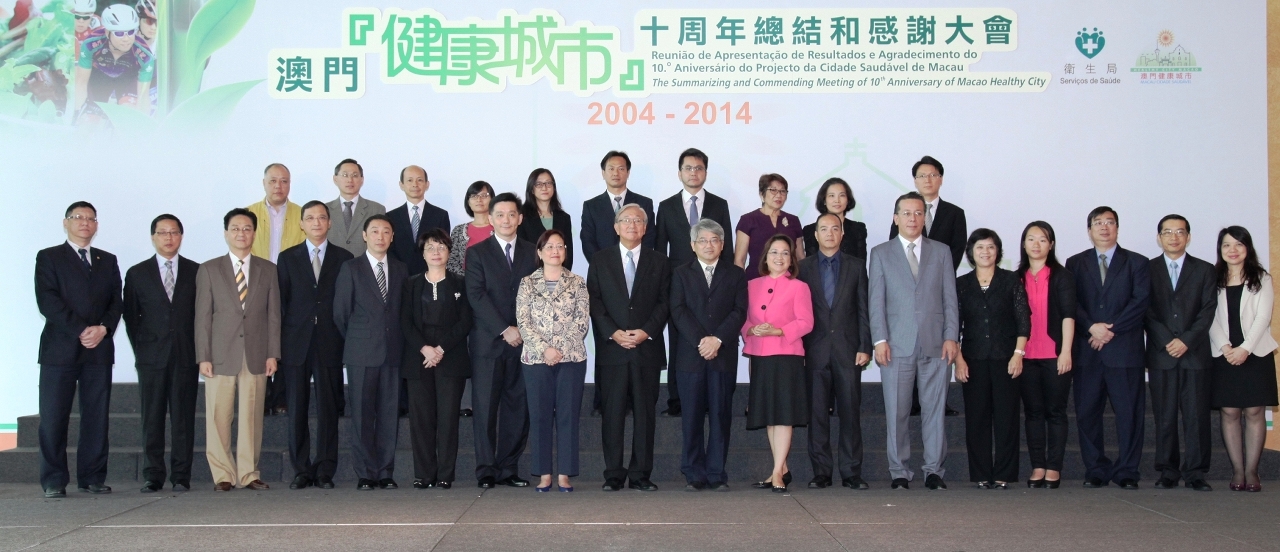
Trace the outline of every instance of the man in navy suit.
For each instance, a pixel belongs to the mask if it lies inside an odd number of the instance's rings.
[[[183,236],[182,222],[171,214],[161,214],[151,222],[151,237],[157,254],[130,268],[125,276],[123,314],[129,340],[134,350],[144,441],[143,494],[162,490],[166,474],[164,459],[166,411],[171,422],[171,470],[169,474],[174,490],[189,491],[194,442],[195,407],[198,390],[198,366],[195,360],[194,325],[198,263],[178,255]]]
[[[405,264],[410,275],[418,274],[426,271],[426,265],[422,256],[417,253],[416,244],[418,238],[432,228],[439,228],[448,233],[452,228],[447,211],[426,201],[425,196],[431,185],[424,169],[413,164],[401,170],[399,186],[406,196],[406,203],[387,212],[395,234],[390,252],[393,258]]]
[[[1089,213],[1087,224],[1090,238],[1094,246],[1069,258],[1066,266],[1075,276],[1078,301],[1074,350],[1074,387],[1081,451],[1086,470],[1084,487],[1097,488],[1115,482],[1124,489],[1137,490],[1140,476],[1139,465],[1143,440],[1145,404],[1144,383],[1144,324],[1151,289],[1148,259],[1118,246],[1118,215],[1111,207],[1099,206]],[[1103,415],[1108,398],[1114,412],[1119,444],[1115,462],[1106,456],[1104,448]]]
[[[70,204],[65,213],[63,225],[68,237],[67,242],[37,252],[35,275],[35,294],[39,311],[46,319],[40,340],[38,362],[40,366],[39,404],[40,481],[46,498],[66,497],[65,488],[70,479],[66,455],[68,426],[73,398],[79,393],[81,423],[77,448],[77,485],[81,491],[97,494],[110,493],[112,489],[104,484],[107,472],[109,400],[114,353],[113,335],[122,313],[122,283],[116,257],[108,252],[89,246],[98,229],[96,209],[86,201]]]
[[[332,245],[327,239],[331,224],[328,208],[323,202],[313,200],[303,205],[300,225],[307,238],[301,243],[282,251],[278,257],[277,271],[281,298],[281,362],[288,404],[290,457],[295,473],[290,489],[303,489],[313,484],[323,489],[332,489],[338,454],[338,412],[343,394],[343,363],[344,341],[334,321],[334,303],[336,282],[341,267],[354,256],[348,251]],[[316,456],[312,462],[310,439],[309,413],[312,377],[314,378],[317,401]]]

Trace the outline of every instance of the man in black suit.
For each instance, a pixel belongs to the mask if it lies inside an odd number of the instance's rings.
[[[678,354],[673,354],[668,373],[682,372],[678,380],[685,407],[682,412],[683,444],[681,470],[686,479],[686,491],[700,491],[706,488],[718,491],[729,491],[725,466],[732,422],[732,398],[736,384],[739,333],[747,315],[747,281],[745,272],[723,256],[727,243],[724,227],[712,219],[703,218],[689,231],[692,251],[696,252],[695,261],[673,268],[670,292],[671,325],[667,328]],[[703,438],[704,421],[709,418],[710,431],[705,445]]]
[[[138,379],[144,448],[143,474],[144,482],[141,492],[152,493],[162,490],[166,474],[164,459],[166,410],[171,421],[170,438],[172,443],[170,480],[175,491],[189,491],[193,455],[195,413],[199,371],[195,358],[194,330],[196,283],[199,263],[178,255],[183,239],[183,226],[178,217],[163,213],[151,222],[151,238],[157,254],[130,268],[125,276],[123,312],[127,335],[133,348]]]
[[[473,327],[469,341],[472,364],[472,393],[474,441],[478,487],[488,489],[500,484],[513,487],[526,487],[530,482],[519,477],[519,461],[528,439],[529,421],[526,393],[519,359],[523,342],[516,324],[516,298],[520,280],[537,268],[537,254],[534,244],[518,239],[517,232],[522,219],[520,198],[510,193],[503,193],[492,199],[489,209],[493,235],[467,250],[466,271],[467,294],[473,311]]]
[[[808,488],[825,488],[832,484],[833,464],[830,443],[830,415],[832,407],[840,420],[838,432],[839,469],[844,487],[860,490],[870,488],[861,476],[863,450],[860,425],[861,383],[862,371],[870,361],[871,341],[868,308],[868,284],[865,261],[840,251],[843,235],[843,220],[834,214],[823,214],[816,220],[816,235],[820,254],[804,258],[800,263],[800,278],[809,285],[813,302],[814,328],[804,339],[811,408],[808,436],[808,451],[815,475]]]
[[[77,450],[77,485],[81,491],[97,494],[112,492],[104,483],[107,473],[109,400],[114,352],[113,335],[122,313],[121,280],[116,257],[108,252],[89,246],[98,229],[96,210],[89,202],[80,201],[69,205],[62,225],[68,236],[67,242],[37,252],[35,279],[36,302],[45,322],[40,341],[38,362],[40,366],[39,405],[40,481],[46,498],[66,497],[65,488],[70,479],[66,456],[68,426],[73,397],[79,394],[81,422]]]
[[[282,251],[278,257],[277,271],[281,298],[282,326],[281,330],[282,378],[285,382],[289,421],[289,451],[295,474],[290,489],[303,489],[313,484],[324,489],[332,489],[338,454],[338,421],[339,399],[344,395],[343,370],[344,339],[334,321],[335,289],[339,271],[354,255],[340,247],[332,247],[327,238],[331,226],[328,208],[323,202],[314,200],[303,205],[300,225],[306,237],[304,242]],[[315,379],[317,430],[314,463],[311,454],[309,418],[311,381]]]
[[[941,163],[933,157],[926,155],[913,165],[912,173],[917,191],[924,197],[926,212],[923,236],[942,243],[951,248],[953,268],[957,269],[964,255],[968,237],[966,216],[964,210],[956,205],[940,199],[939,191],[943,181],[944,169]],[[918,416],[921,410],[917,388],[913,392],[913,401],[910,415]],[[944,410],[945,416],[958,416],[959,412],[946,404]],[[894,239],[898,234],[898,228],[895,223],[891,223],[889,239]]]
[[[1117,246],[1118,216],[1111,207],[1099,206],[1088,215],[1087,223],[1093,247],[1069,258],[1065,266],[1076,278],[1077,307],[1073,374],[1074,396],[1081,453],[1086,470],[1084,487],[1091,488],[1103,487],[1114,481],[1124,489],[1137,490],[1140,476],[1139,467],[1144,431],[1145,396],[1143,383],[1145,354],[1143,332],[1151,290],[1148,259]],[[1105,455],[1103,423],[1105,402],[1109,399],[1114,414],[1118,440],[1118,454],[1114,462]]]
[[[333,321],[344,339],[343,358],[349,377],[351,389],[350,412],[355,433],[352,442],[352,464],[358,479],[357,490],[396,489],[399,485],[392,479],[398,431],[398,403],[403,335],[400,326],[401,289],[408,276],[405,265],[387,255],[393,239],[392,225],[386,215],[374,214],[364,221],[362,235],[367,247],[365,254],[347,261],[341,265],[335,285],[333,309]]]
[[[603,450],[606,464],[604,491],[621,490],[624,478],[629,479],[629,488],[645,491],[658,490],[649,478],[652,473],[655,413],[660,373],[666,364],[662,331],[668,320],[670,269],[665,255],[643,245],[648,219],[641,205],[627,204],[616,214],[614,228],[620,239],[618,246],[600,250],[591,260],[587,280],[593,331],[595,336],[597,385],[601,396]],[[633,410],[633,442],[629,466],[623,465],[626,408],[629,399]]]
[[[660,203],[657,211],[656,250],[667,255],[672,270],[695,261],[698,257],[693,250],[684,244],[685,237],[700,219],[709,219],[719,224],[721,228],[732,228],[727,201],[703,189],[709,164],[707,154],[695,148],[689,148],[681,153],[678,160],[678,175],[684,189]],[[669,396],[668,407],[664,414],[674,417],[682,415],[678,379],[679,370],[669,369],[677,364],[676,356],[680,341],[677,325],[668,325],[669,355],[667,386]],[[725,235],[723,239],[721,257],[731,265],[733,261],[733,247],[732,236]]]
[[[1164,217],[1158,224],[1158,242],[1165,253],[1148,261],[1151,280],[1150,304],[1146,314],[1146,363],[1157,434],[1155,468],[1161,475],[1155,484],[1155,488],[1174,489],[1180,479],[1185,480],[1186,487],[1208,492],[1213,489],[1204,479],[1209,469],[1212,452],[1210,417],[1211,353],[1208,334],[1217,306],[1217,283],[1214,265],[1185,253],[1191,237],[1189,221],[1180,215],[1172,214]],[[1185,451],[1179,463],[1178,416],[1181,410]]]

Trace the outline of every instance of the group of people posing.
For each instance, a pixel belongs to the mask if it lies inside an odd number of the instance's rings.
[[[917,190],[896,199],[888,241],[868,250],[866,225],[845,218],[857,203],[847,182],[832,177],[818,190],[818,219],[807,225],[783,210],[789,191],[785,177],[767,173],[759,179],[760,208],[740,217],[731,234],[728,202],[704,189],[709,157],[692,148],[677,157],[682,190],[658,204],[626,188],[632,162],[625,152],[609,151],[600,163],[607,190],[583,204],[577,245],[590,262],[585,277],[575,273],[573,219],[562,209],[552,171],[540,168],[529,174],[523,199],[480,180],[468,186],[463,204],[470,221],[452,227],[447,211],[426,201],[428,173],[414,165],[399,173],[406,202],[391,210],[360,195],[364,172],[357,161],[344,159],[333,170],[338,200],[289,202],[290,171],[279,163],[265,168],[263,202],[229,211],[223,221],[228,253],[200,264],[179,255],[184,230],[177,216],[160,214],[150,225],[156,255],[130,268],[122,280],[115,256],[90,245],[98,229],[95,207],[79,201],[65,211],[66,242],[37,254],[35,297],[46,322],[40,343],[41,483],[46,497],[62,497],[70,480],[65,450],[72,397],[79,390],[81,423],[76,482],[81,492],[106,493],[108,411],[115,330],[122,316],[136,358],[145,441],[142,492],[190,489],[198,375],[204,376],[208,461],[217,491],[268,488],[258,470],[264,413],[288,414],[292,488],[333,488],[338,455],[338,418],[346,412],[352,424],[351,462],[361,490],[392,489],[399,415],[410,419],[415,488],[450,488],[455,481],[460,416],[472,414],[477,486],[527,487],[518,465],[527,444],[537,492],[570,492],[579,470],[579,436],[589,330],[594,338],[594,410],[601,417],[605,491],[652,490],[654,433],[661,372],[668,370],[666,415],[683,419],[682,471],[688,491],[729,491],[726,469],[739,350],[751,361],[746,429],[766,429],[773,458],[771,473],[752,487],[787,491],[792,428],[806,426],[814,476],[807,486],[862,489],[861,374],[874,357],[883,383],[891,487],[907,489],[913,479],[908,416],[921,415],[926,488],[945,489],[947,394],[951,371],[963,387],[970,480],[981,488],[1005,488],[1019,480],[1019,404],[1024,409],[1032,487],[1059,487],[1068,429],[1067,400],[1073,387],[1086,487],[1138,488],[1147,374],[1156,420],[1156,487],[1209,490],[1210,409],[1220,407],[1223,436],[1233,469],[1231,490],[1259,491],[1258,466],[1265,434],[1264,407],[1278,404],[1270,321],[1273,290],[1247,230],[1233,225],[1218,233],[1216,266],[1186,254],[1191,223],[1179,214],[1163,217],[1156,228],[1162,255],[1150,260],[1118,246],[1119,214],[1098,206],[1086,218],[1092,247],[1059,263],[1053,226],[1036,220],[1022,231],[1016,270],[1001,269],[1003,242],[985,227],[968,234],[964,210],[939,198],[944,166],[928,155],[911,167]],[[1103,412],[1109,400],[1120,444],[1113,460],[1103,449]],[[314,454],[308,420],[314,384],[316,419]],[[164,463],[166,412],[170,422],[171,460]],[[624,456],[626,417],[633,419],[629,457]],[[839,422],[835,455],[830,440],[832,416]],[[231,455],[232,420],[238,420],[236,454]],[[974,270],[956,277],[962,257]]]

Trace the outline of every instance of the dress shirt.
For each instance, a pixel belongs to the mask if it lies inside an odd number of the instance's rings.
[[[908,245],[914,243],[915,245],[914,254],[918,266],[920,261],[921,249],[923,235],[918,237],[913,241],[907,240],[902,234],[898,234],[898,238],[905,252],[909,254],[911,253],[908,249]]]
[[[163,283],[165,272],[165,263],[171,260],[172,264],[171,264],[175,285],[178,279],[179,263],[179,259],[176,253],[173,258],[168,259],[157,253],[156,258],[160,276]]]
[[[78,258],[80,257],[79,252],[80,249],[86,249],[86,256],[88,259],[91,266],[92,266],[92,253],[91,246],[87,245],[83,247],[77,245],[69,240],[66,243],[72,248]]]
[[[412,222],[415,206],[417,209],[420,220],[425,217],[425,206],[426,202],[425,195],[419,203],[413,203],[406,200],[406,209],[407,216],[410,222],[410,226],[412,227]],[[413,242],[416,243],[417,236],[413,236]]]
[[[628,205],[625,199],[626,191],[625,189],[622,194],[618,195],[614,194],[606,188],[606,193],[609,197],[609,204],[611,209],[618,209],[622,206]],[[618,202],[619,197],[622,201]]]
[[[823,288],[824,295],[823,299],[830,307],[834,297],[834,292],[831,297],[826,297],[825,294],[828,287],[835,289],[839,276],[841,268],[841,252],[837,250],[833,256],[828,256],[820,251],[818,252],[819,262],[819,272]],[[833,270],[827,270],[828,263]]]
[[[384,253],[381,259],[374,257],[371,251],[367,251],[366,255],[375,276],[375,279],[378,271],[377,265],[382,262],[383,266],[384,277],[388,279],[388,290],[390,286],[389,279],[390,277],[388,255]]]
[[[509,244],[511,247],[511,262],[514,262],[515,249],[515,244],[518,238],[514,238],[509,241],[503,240],[495,231],[492,235],[499,242],[500,252],[505,260],[507,257],[507,248]]]
[[[270,230],[270,234],[269,255],[272,262],[276,262],[281,248],[281,242],[283,237],[285,221],[288,205],[287,198],[285,202],[278,208],[272,206],[269,201],[264,201],[269,220]]]
[[[1175,276],[1174,263],[1176,263],[1178,268],[1177,273],[1180,277],[1181,270],[1185,268],[1186,257],[1185,253],[1177,259],[1170,258],[1167,253],[1164,256],[1165,262],[1169,277],[1171,278],[1172,287],[1176,290],[1178,282]]]
[[[623,263],[624,271],[627,261],[627,254],[629,251],[632,255],[632,259],[638,269],[643,242],[637,244],[634,249],[628,250],[619,240],[620,257]]]
[[[686,219],[691,203],[691,198],[696,197],[697,199],[697,206],[699,218],[707,218],[702,216],[705,208],[705,202],[706,194],[705,188],[699,190],[698,194],[691,194],[685,189],[681,190],[683,211]]]
[[[350,200],[345,199],[340,195],[338,199],[339,211],[336,216],[342,216],[343,210],[347,201],[352,201],[351,210],[353,218],[359,207],[360,196],[358,194]]]
[[[1114,255],[1118,245],[1114,245],[1109,249],[1104,251],[1100,251],[1095,248],[1095,261],[1100,265],[1102,253],[1106,255],[1106,261],[1109,269],[1115,260]]]
[[[237,263],[242,263],[240,269],[245,278],[246,290],[249,283],[250,275],[250,262],[252,255],[250,254],[246,255],[244,259],[237,258],[234,254],[229,252],[228,255],[232,264],[232,275],[234,276],[237,266],[236,268]]]
[[[308,240],[305,241],[307,248],[309,261],[311,260],[314,254],[314,250],[318,247],[320,251],[318,257],[322,265],[327,251],[328,242],[327,239],[317,245]]]

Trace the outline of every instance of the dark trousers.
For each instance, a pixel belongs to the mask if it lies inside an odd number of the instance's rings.
[[[290,458],[296,475],[305,475],[312,479],[333,477],[336,472],[339,438],[337,397],[344,395],[342,366],[324,367],[314,358],[314,348],[307,356],[303,365],[284,365],[282,372],[278,376],[285,382],[289,423],[289,446]],[[312,461],[310,438],[309,415],[313,377],[316,397],[316,415],[317,419],[315,457]]]
[[[419,379],[404,379],[403,383],[408,395],[408,414],[413,455],[414,478],[430,483],[454,481],[459,437],[459,407],[467,378],[441,375],[440,369],[422,370]]]
[[[1157,436],[1155,458],[1155,469],[1165,477],[1176,481],[1183,479],[1190,482],[1204,479],[1209,469],[1212,451],[1210,417],[1211,389],[1211,377],[1208,369],[1196,370],[1171,369],[1167,370],[1152,369],[1148,371],[1150,392]],[[1178,412],[1182,415],[1182,433],[1185,444],[1185,455],[1179,460]]]
[[[669,324],[667,328],[667,341],[669,348],[666,388],[668,392],[667,411],[682,411],[681,395],[678,380],[681,375],[679,370],[673,367],[678,365],[676,360],[677,356],[677,347],[679,338],[679,333],[674,324]]]
[[[517,348],[503,345],[504,349],[499,357],[473,357],[472,391],[473,425],[477,480],[489,477],[500,480],[519,475],[518,464],[529,436],[529,416],[525,385],[521,371]]]
[[[602,398],[602,440],[605,463],[605,480],[629,478],[633,481],[648,479],[652,471],[655,422],[655,410],[661,370],[661,366],[643,366],[633,363],[621,365],[605,365],[597,367],[600,378],[597,382]],[[628,467],[623,466],[626,410],[629,401],[633,408],[633,429],[632,452]]]
[[[1060,376],[1057,372],[1057,358],[1024,360],[1023,372],[1019,378],[1025,415],[1025,431],[1030,462],[1033,469],[1044,469],[1061,472],[1068,435],[1068,420],[1067,407],[1073,376],[1071,371]]]
[[[573,477],[579,475],[579,426],[586,365],[585,361],[563,362],[550,366],[545,364],[521,365],[526,390],[530,424],[529,440],[532,458],[531,475],[540,476],[554,473]],[[558,463],[558,469],[553,469],[553,449]]]
[[[705,369],[681,372],[677,381],[683,398],[682,419],[683,440],[682,447],[681,470],[688,483],[701,482],[709,484],[727,483],[726,462],[732,424],[732,399],[736,386],[736,369],[722,371]],[[709,421],[709,432],[704,444],[704,418]],[[668,367],[669,374],[674,374],[680,370]]]
[[[163,483],[166,477],[165,454],[166,445],[165,430],[167,413],[170,424],[170,482],[190,482],[193,457],[195,413],[198,386],[198,365],[180,365],[171,359],[165,366],[137,366],[137,373],[144,446],[142,474],[145,481]]]
[[[1019,408],[1020,391],[1019,386],[1008,372],[1008,360],[983,360],[976,359],[968,361],[969,373],[968,381],[962,384],[965,409],[966,441],[971,482],[987,482],[992,481],[1017,482],[1019,472]]]
[[[400,381],[400,366],[383,365],[376,367],[347,366],[351,390],[351,418],[355,434],[352,439],[352,464],[357,478],[376,480],[392,477],[398,436],[398,400]]]
[[[1074,376],[1075,403],[1082,458],[1086,469],[1086,477],[1119,482],[1124,479],[1140,479],[1139,465],[1144,432],[1145,391],[1143,367],[1110,367],[1098,365],[1076,365],[1072,372]],[[1104,446],[1103,413],[1108,399],[1114,412],[1118,439],[1117,457],[1114,462],[1106,456]]]
[[[73,365],[40,365],[39,405],[40,423],[39,429],[40,457],[40,481],[43,488],[65,488],[70,480],[67,458],[68,425],[74,396],[79,392],[80,421],[79,440],[77,446],[77,485],[82,488],[95,484],[104,484],[107,475],[109,409],[112,372],[112,365],[77,364]]]
[[[265,404],[265,410],[272,411],[279,407],[287,407],[288,403],[288,385],[287,376],[277,373],[276,375],[267,377]]]
[[[808,451],[815,477],[831,478],[833,473],[833,459],[830,443],[830,412],[832,408],[839,419],[838,435],[839,471],[841,478],[861,477],[863,451],[860,418],[862,368],[856,366],[848,367],[826,366],[806,369],[811,410],[808,428]]]

